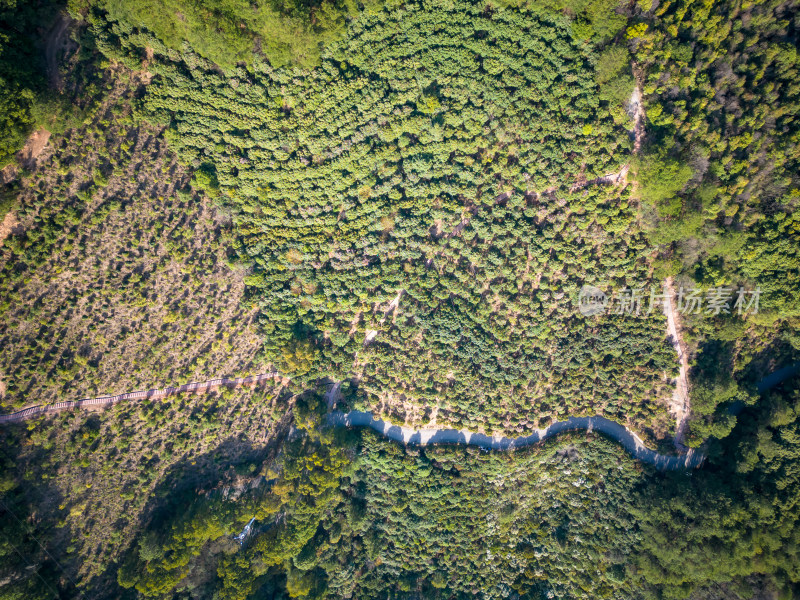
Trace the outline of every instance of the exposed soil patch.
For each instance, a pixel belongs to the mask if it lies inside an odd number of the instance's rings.
[[[19,152],[18,157],[21,163],[28,168],[35,166],[35,160],[42,152],[47,145],[50,138],[51,134],[47,129],[41,128],[30,135],[22,150]]]
[[[638,154],[641,148],[644,136],[644,126],[645,116],[642,102],[642,98],[639,84],[637,83],[629,100],[627,105],[628,113],[634,121],[634,128],[633,132],[634,140],[634,146],[633,153]]]
[[[9,235],[20,232],[21,224],[14,213],[10,211],[5,216],[0,226],[0,246]]]
[[[669,295],[670,301],[668,305],[663,308],[668,320],[668,333],[679,359],[680,367],[679,374],[676,380],[674,393],[670,401],[670,410],[676,418],[676,425],[675,444],[681,448],[688,424],[690,412],[690,404],[688,375],[689,369],[688,354],[682,340],[680,323],[675,300],[676,296],[672,279],[671,277],[666,279],[665,284],[666,293]]]
[[[18,171],[17,165],[12,163],[3,168],[0,172],[0,185],[5,185],[11,182],[16,178]]]

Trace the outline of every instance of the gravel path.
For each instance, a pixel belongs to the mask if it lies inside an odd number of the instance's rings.
[[[263,381],[281,378],[277,371],[253,376],[232,379],[222,378],[186,384],[180,386],[126,393],[113,396],[104,396],[74,401],[66,401],[53,404],[32,406],[13,413],[0,415],[0,423],[17,422],[40,414],[92,407],[107,406],[126,401],[148,399],[160,399],[172,395],[182,393],[203,393],[222,387],[237,387],[245,385],[254,385]]]
[[[676,418],[676,427],[675,444],[679,449],[683,449],[683,442],[688,425],[691,407],[690,403],[688,373],[689,369],[688,357],[684,349],[680,335],[678,314],[675,300],[677,296],[675,292],[672,277],[668,277],[665,282],[664,287],[669,300],[663,303],[663,309],[668,321],[668,332],[679,361],[679,374],[675,381],[675,388],[671,402],[671,409]]]

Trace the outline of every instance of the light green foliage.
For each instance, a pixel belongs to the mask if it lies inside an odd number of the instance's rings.
[[[627,20],[622,11],[622,4],[617,0],[580,0],[574,1],[554,0],[553,5],[573,16],[573,30],[579,38],[598,42],[602,42],[615,36],[624,26]]]
[[[300,376],[305,375],[315,368],[318,357],[318,351],[310,340],[295,340],[290,341],[290,345],[283,349],[279,365],[284,372],[292,373]]]
[[[796,266],[800,263],[800,211],[796,210],[790,214],[779,212],[765,218],[752,228],[750,235],[743,240],[735,252],[735,264],[742,275],[755,282],[762,288],[764,297],[761,318],[766,325],[772,321],[785,320],[793,321],[800,317],[800,277]],[[791,206],[797,200],[785,197],[785,204]]]
[[[212,165],[204,165],[196,171],[193,177],[193,184],[199,189],[211,194],[215,194],[219,188],[219,183]]]
[[[630,62],[631,58],[629,53],[623,46],[609,46],[598,55],[596,69],[596,78],[599,88],[599,99],[606,101],[613,107],[622,107],[625,101],[629,98],[634,87],[634,81],[631,73]]]
[[[633,580],[625,581],[626,565],[631,565],[639,536],[629,521],[628,500],[642,476],[634,462],[612,443],[594,438],[586,441],[563,439],[557,444],[513,454],[483,454],[474,449],[405,449],[365,432],[351,448],[309,428],[308,438],[289,445],[283,471],[270,490],[279,505],[262,498],[280,518],[261,513],[261,532],[240,551],[220,556],[216,576],[206,580],[205,591],[218,590],[221,598],[243,598],[281,586],[281,574],[285,574],[285,588],[292,598],[399,597],[448,598],[480,589],[484,598],[505,598],[510,592],[533,598],[549,589],[562,598],[628,597],[637,588]],[[187,517],[180,517],[167,529],[179,533],[202,515],[192,509]],[[187,547],[187,570],[209,553]],[[157,573],[172,561],[166,557],[136,571]],[[218,501],[208,505],[215,514],[224,514],[232,504]],[[251,503],[245,498],[235,504],[243,519]],[[355,461],[343,471],[343,448]]]
[[[190,573],[189,563],[208,542],[230,535],[232,531],[242,528],[252,516],[263,520],[273,516],[277,507],[275,498],[261,490],[256,490],[235,501],[219,500],[215,495],[192,502],[188,507],[182,507],[167,531],[148,531],[140,540],[119,572],[118,581],[125,588],[134,587],[144,597],[163,597]]]
[[[260,0],[254,3],[249,0],[167,0],[155,11],[151,2],[140,0],[73,0],[74,10],[89,5],[107,11],[109,18],[126,28],[133,27],[151,32],[167,47],[180,51],[186,43],[197,53],[227,70],[235,67],[238,62],[251,63],[257,50],[275,66],[290,64],[309,66],[318,62],[322,46],[335,40],[345,32],[347,20],[359,13],[359,5],[351,0],[322,0],[318,2],[299,2],[295,0]],[[366,2],[367,8],[375,2]]]
[[[236,526],[240,530],[253,514],[265,519],[275,507],[250,475],[253,491],[218,507],[221,493],[215,490],[224,477],[227,485],[238,485],[244,475],[252,473],[270,451],[270,443],[264,443],[277,428],[269,413],[282,415],[286,407],[277,400],[281,390],[260,387],[172,397],[158,402],[125,402],[105,411],[68,411],[17,426],[0,428],[0,474],[0,578],[6,582],[0,591],[0,598],[54,598],[78,598],[90,592],[94,598],[119,598],[131,593],[117,587],[117,560],[126,582],[162,588],[181,573],[181,561],[203,546],[203,538],[225,536]],[[122,560],[128,551],[143,565],[152,565],[152,571],[130,573]],[[227,538],[214,547],[215,553],[237,545]],[[176,519],[175,529],[162,527],[165,518]],[[242,437],[231,444],[231,431]],[[244,523],[238,521],[241,510],[247,514]],[[145,523],[153,525],[147,533],[142,529]],[[258,446],[249,444],[247,440],[260,440]],[[23,553],[21,557],[9,542]]]
[[[692,169],[678,160],[662,153],[654,155],[650,155],[641,160],[636,171],[636,177],[640,184],[640,194],[645,201],[655,205],[661,217],[675,217],[680,216],[682,208],[682,201],[679,194],[692,176]]]
[[[272,467],[280,473],[276,479],[235,499],[225,499],[213,494],[178,509],[175,499],[166,530],[156,526],[145,532],[129,554],[117,578],[122,587],[134,587],[145,598],[165,598],[177,587],[184,587],[187,577],[195,582],[190,586],[200,591],[219,575],[220,597],[230,600],[246,598],[265,583],[260,575],[285,569],[289,578],[288,588],[296,594],[303,590],[310,591],[314,585],[314,579],[292,567],[292,562],[314,536],[320,522],[330,510],[342,502],[338,484],[349,463],[348,446],[338,432],[318,431],[319,418],[313,416],[318,399],[315,395],[308,399],[300,399],[295,409],[307,428],[282,447],[280,464]],[[244,550],[230,540],[232,532],[240,530],[253,517],[263,524]],[[217,569],[197,569],[193,564],[199,556],[211,554]]]
[[[260,304],[267,357],[294,376],[343,378],[350,377],[356,351],[368,404],[385,395],[401,420],[410,405],[423,416],[439,405],[439,422],[513,432],[549,423],[565,413],[627,415],[648,435],[662,436],[671,426],[664,410],[649,400],[665,393],[663,371],[672,369],[674,355],[664,340],[662,315],[587,321],[576,310],[577,293],[584,281],[622,288],[649,279],[648,257],[628,189],[587,182],[619,170],[631,147],[625,130],[601,109],[594,77],[592,47],[573,37],[568,19],[557,14],[510,10],[487,12],[482,5],[434,3],[424,9],[410,6],[355,20],[346,41],[330,46],[320,68],[304,75],[257,64],[222,77],[196,56],[157,50],[151,69],[159,73],[144,100],[146,114],[172,123],[170,138],[184,160],[206,172],[211,158],[222,194],[235,209],[242,258],[255,264],[248,282]],[[97,24],[104,48],[126,48],[141,38],[113,35]],[[311,372],[309,360],[295,360],[298,339],[309,339],[319,355]],[[364,347],[369,329],[380,333]],[[400,294],[399,305],[389,312],[390,302]]]

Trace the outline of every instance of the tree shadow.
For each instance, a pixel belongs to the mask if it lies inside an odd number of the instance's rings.
[[[67,528],[58,528],[60,507],[65,499],[52,479],[35,476],[35,466],[45,464],[49,454],[48,449],[42,444],[21,443],[31,437],[25,423],[10,423],[0,429],[0,542],[6,551],[0,554],[0,578],[3,582],[3,597],[37,598],[72,597],[76,594],[75,581],[79,564],[69,559],[65,550],[68,544]]]
[[[285,417],[277,426],[278,432],[267,444],[254,445],[251,441],[234,434],[212,449],[199,455],[186,456],[171,466],[161,479],[141,513],[134,528],[137,533],[136,538],[125,540],[128,546],[114,563],[108,565],[104,572],[85,582],[85,588],[92,591],[92,597],[100,599],[107,598],[122,599],[138,597],[135,590],[122,588],[117,581],[119,567],[137,550],[136,542],[142,534],[151,531],[160,531],[168,527],[182,513],[195,503],[216,494],[223,498],[231,496],[235,497],[247,490],[265,486],[264,466],[275,462],[291,429],[289,418]]]

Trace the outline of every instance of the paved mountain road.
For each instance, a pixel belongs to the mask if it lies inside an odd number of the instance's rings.
[[[522,448],[538,443],[563,432],[576,430],[599,431],[622,445],[632,456],[661,470],[673,470],[697,468],[704,462],[706,456],[699,452],[690,451],[685,454],[674,456],[663,455],[646,447],[638,436],[620,424],[600,416],[584,417],[571,417],[525,436],[513,438],[487,435],[468,431],[442,428],[423,428],[418,430],[400,426],[375,418],[372,413],[359,411],[343,412],[335,411],[328,414],[328,422],[334,426],[359,427],[370,427],[387,438],[405,444],[419,445],[446,444],[473,445],[492,450],[505,451]],[[254,384],[267,380],[283,378],[277,371],[254,376],[232,379],[217,379],[173,387],[59,403],[46,406],[35,406],[13,413],[0,416],[0,423],[17,422],[39,414],[95,406],[112,405],[121,401],[162,398],[172,394],[193,392],[197,393],[224,386],[235,387]],[[795,363],[767,375],[757,386],[760,394],[785,380],[800,373],[800,363]]]
[[[465,430],[445,429],[424,429],[416,430],[391,424],[382,420],[375,419],[370,412],[352,411],[346,414],[336,410],[328,416],[329,423],[336,426],[348,426],[369,427],[386,437],[399,443],[418,445],[443,444],[474,445],[487,449],[504,451],[517,449],[533,445],[563,432],[576,430],[599,431],[621,444],[632,456],[661,470],[672,470],[696,468],[701,465],[705,458],[702,453],[690,451],[686,455],[674,456],[662,455],[646,447],[640,438],[620,424],[600,416],[586,417],[572,417],[564,421],[557,422],[542,430],[537,430],[527,436],[512,438],[501,436],[490,436]]]

